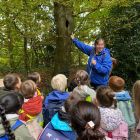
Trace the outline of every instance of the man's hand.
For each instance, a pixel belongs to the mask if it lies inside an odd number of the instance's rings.
[[[72,34],[71,37],[71,39],[74,39],[75,38],[75,34]]]
[[[95,65],[96,65],[96,60],[92,60],[92,64]]]

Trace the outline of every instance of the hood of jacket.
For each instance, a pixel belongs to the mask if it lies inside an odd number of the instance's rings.
[[[50,93],[49,94],[46,98],[44,103],[45,105],[45,106],[50,102],[60,101],[64,101],[69,97],[69,93],[67,92],[63,92],[56,90],[55,90]]]
[[[122,91],[120,92],[116,92],[115,95],[116,100],[121,101],[127,101],[131,100],[131,97],[128,91]]]
[[[52,125],[49,126],[50,128],[59,132],[61,133],[59,134],[62,134],[70,140],[76,140],[77,136],[76,132],[72,130],[71,126],[66,122],[62,120],[61,121],[58,114],[59,113],[55,114],[50,123]]]
[[[62,120],[61,121],[58,115],[58,114],[59,113],[55,114],[51,121],[51,123],[53,127],[55,130],[64,131],[73,131],[69,124],[66,122]]]
[[[96,92],[92,89],[90,88],[86,85],[80,85],[82,86],[77,86],[74,90],[76,91],[81,95],[85,97],[90,96],[92,100],[93,101],[96,97]]]
[[[118,128],[121,123],[124,119],[122,115],[122,113],[119,109],[115,108],[117,109],[111,108],[106,108],[100,107],[99,110],[100,108],[101,118],[101,128],[107,131],[112,131]]]
[[[0,87],[0,96],[2,96],[6,94],[14,92],[12,91],[14,90],[9,90],[3,87]]]
[[[11,122],[10,123],[12,126],[16,121],[18,119],[18,115],[16,114],[9,114],[5,116],[7,117],[5,118],[9,119],[7,120]],[[3,126],[1,122],[1,117],[0,119],[0,136],[1,136],[5,135],[5,131]]]

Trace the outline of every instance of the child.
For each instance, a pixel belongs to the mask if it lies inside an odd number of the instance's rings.
[[[138,82],[137,80],[133,86],[133,91],[132,89],[133,93],[134,100],[135,106],[135,110],[136,116],[139,122],[136,129],[136,135],[135,140],[140,140],[140,80],[138,80]]]
[[[125,84],[124,78],[123,80],[121,77],[116,76],[112,76],[109,81],[109,85],[111,89],[115,92],[115,96],[117,101],[117,106],[121,111],[123,115],[125,120],[127,123],[129,127],[129,139],[132,139],[134,134],[135,124],[136,123],[134,113],[132,106],[131,99],[132,101],[130,94],[129,96],[129,92],[124,90]]]
[[[41,81],[41,77],[39,73],[38,72],[34,72],[28,75],[28,80],[31,80],[35,82],[35,83],[38,88],[38,85]],[[37,88],[37,94],[40,95],[41,95],[41,93],[39,89]]]
[[[42,129],[41,128],[37,122],[38,116],[42,111],[42,104],[43,100],[42,96],[39,96],[35,94],[36,90],[36,85],[33,81],[29,80],[28,80],[24,82],[23,82],[21,86],[21,90],[23,97],[24,95],[25,101],[22,107],[22,108],[19,113],[20,115],[19,114],[19,119],[24,122],[30,122],[26,124],[28,124],[28,128],[32,127],[35,129],[31,132],[30,130],[30,132],[34,138],[37,138]],[[35,125],[37,126],[32,126],[30,125]]]
[[[64,108],[56,113],[49,123],[44,129],[39,139],[40,140],[45,140],[46,137],[45,137],[48,133],[52,134],[51,140],[52,139],[58,139],[58,138],[63,140],[67,139],[72,140],[76,140],[76,136],[77,136],[76,134],[71,127],[70,122],[70,115],[69,113],[74,106],[80,101],[85,101],[87,96],[82,96],[86,94],[83,93],[85,92],[81,90],[81,93],[74,91],[70,94],[69,98],[65,101],[64,106]],[[48,138],[47,138],[48,140],[50,139]]]
[[[21,92],[25,99],[25,101],[22,107],[22,112],[19,117],[20,119],[21,120],[26,122],[30,120],[32,118],[37,116],[42,110],[42,102],[43,100],[41,96],[36,96],[35,94],[36,90],[36,86],[34,82],[30,80],[26,80],[28,81],[23,82],[21,86]]]
[[[69,93],[65,91],[67,87],[67,80],[66,76],[62,74],[57,74],[59,75],[54,76],[51,81],[51,85],[54,90],[50,93],[49,93],[44,102],[43,110],[44,126],[51,121],[51,119],[55,113],[56,114],[59,111],[64,104],[64,103],[67,99],[69,97]]]
[[[39,85],[41,81],[41,77],[39,73],[38,72],[34,72],[28,75],[28,80],[33,80],[31,81],[35,82],[37,88],[36,89],[36,93],[35,94],[39,96],[42,96],[43,100],[44,98],[45,97],[41,95],[43,95],[40,91],[38,87],[38,85]],[[43,127],[43,123],[44,124],[42,112],[38,115],[38,121],[41,127]]]
[[[71,112],[71,122],[72,126],[76,132],[77,132],[78,136],[77,140],[104,140],[105,138],[105,136],[99,131],[100,123],[100,118],[101,120],[99,109],[92,103],[84,101],[80,101],[75,107],[74,106]]]
[[[30,140],[34,140],[30,134],[25,124],[22,122],[18,120],[18,115],[16,114],[20,108],[21,108],[24,101],[24,99],[22,95],[13,91],[10,93],[8,93],[1,97],[0,100],[0,140]]]
[[[9,74],[5,76],[3,80],[4,88],[0,89],[0,96],[9,92],[10,91],[19,91],[20,89],[21,84],[21,80],[19,76],[16,74]]]
[[[98,104],[101,115],[101,131],[107,136],[113,140],[118,140],[127,139],[128,137],[128,126],[124,121],[124,117],[123,119],[122,112],[117,108],[117,104],[115,98],[114,99],[115,95],[114,92],[110,88],[105,86],[102,86],[97,89],[96,97],[97,99],[97,104]]]
[[[89,77],[87,72],[83,70],[79,70],[79,72],[78,70],[75,77],[75,81],[78,86],[74,89],[77,90],[77,91],[82,89],[83,90],[84,90],[88,97],[87,100],[90,101],[94,101],[96,96],[96,93],[93,89],[89,88],[88,84],[89,86]]]

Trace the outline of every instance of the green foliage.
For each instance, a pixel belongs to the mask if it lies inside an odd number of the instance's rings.
[[[73,31],[76,37],[85,42],[89,43],[95,39],[97,35],[101,32],[107,41],[107,45],[111,49],[113,57],[117,58],[119,61],[119,65],[113,73],[121,76],[128,80],[127,81],[128,85],[131,85],[135,80],[140,78],[139,72],[140,68],[139,56],[140,46],[139,36],[140,34],[140,5],[139,0],[83,0],[18,0],[0,0],[0,71],[5,73],[10,72],[18,72],[22,73],[31,70],[31,71],[40,69],[45,71],[49,69],[52,72],[54,69],[55,60],[54,57],[56,49],[56,41],[58,37],[56,34],[56,29],[54,13],[54,2],[60,3],[69,8],[73,11],[73,16],[75,27]],[[70,51],[71,62],[72,67],[85,65],[87,61],[87,56],[84,55],[73,46]]]
[[[102,29],[102,34],[106,40],[107,41],[107,45],[111,50],[113,57],[117,58],[119,62],[119,63],[117,67],[113,73],[114,75],[118,75],[126,79],[126,81],[129,87],[138,79],[140,78],[140,73],[139,75],[140,67],[140,54],[139,56],[140,48],[140,38],[139,40],[140,32],[140,2],[133,2],[132,4],[125,6],[121,6],[119,5],[112,7],[109,15],[106,19],[102,21],[102,26],[101,31]]]
[[[1,2],[0,0],[0,16],[1,14],[0,23],[0,51],[4,53],[1,56],[1,63],[8,66],[7,67],[7,71],[20,71],[21,69],[26,70],[24,66],[25,64],[25,60],[27,60],[23,58],[27,57],[28,64],[29,70],[32,66],[32,68],[37,67],[42,64],[46,66],[46,59],[50,56],[49,52],[53,49],[54,43],[53,44],[52,41],[53,34],[50,34],[53,25],[51,20],[52,20],[50,16],[51,13],[48,8],[49,4],[47,1],[41,0],[32,1],[20,0],[12,0],[6,1],[2,0]],[[28,39],[27,40],[26,44],[24,44],[24,39]],[[6,50],[7,54],[6,56],[3,51],[4,50]],[[24,45],[28,49],[26,50],[24,49]],[[50,61],[51,63],[51,59],[49,59]]]

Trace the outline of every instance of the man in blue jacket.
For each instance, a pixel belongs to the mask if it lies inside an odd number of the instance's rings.
[[[87,68],[87,71],[90,77],[91,86],[95,87],[96,88],[101,85],[108,85],[109,76],[112,68],[112,62],[109,49],[105,48],[105,44],[103,39],[101,38],[96,39],[95,42],[95,46],[90,46],[85,44],[74,37],[74,35],[71,36],[71,37],[75,46],[79,49],[84,53],[89,56]]]

